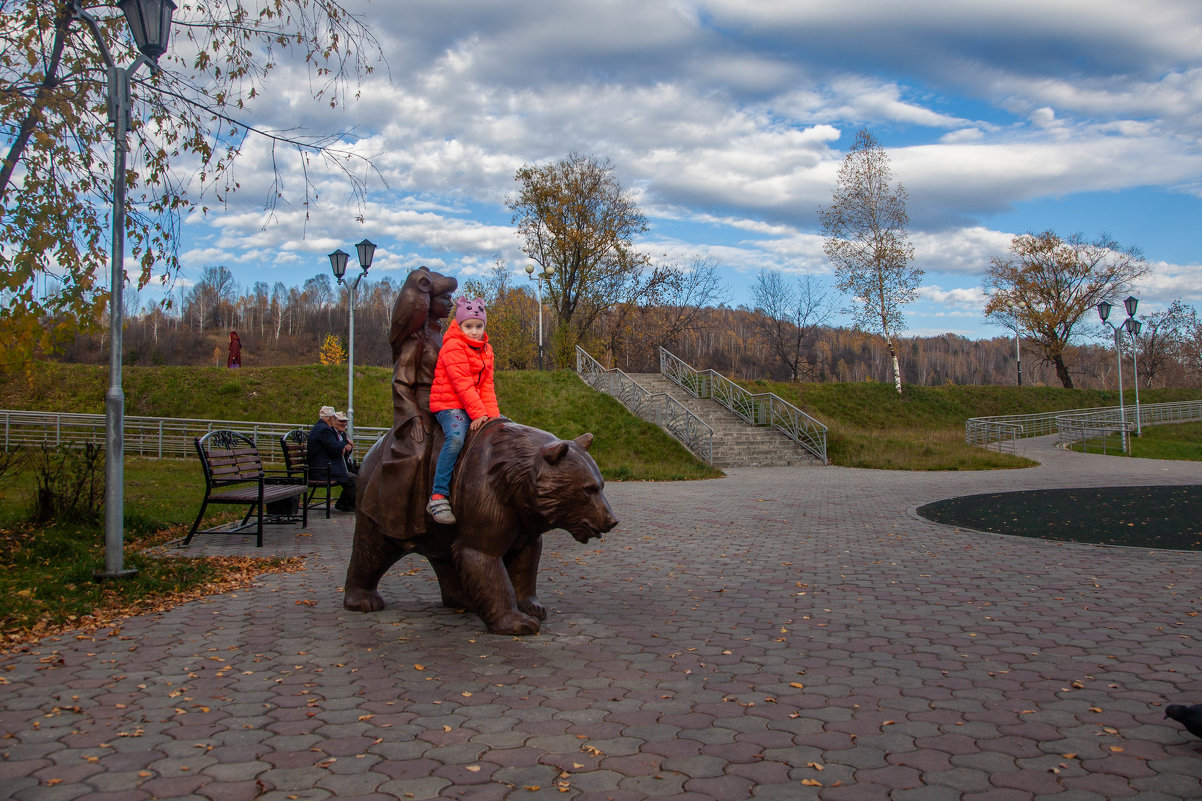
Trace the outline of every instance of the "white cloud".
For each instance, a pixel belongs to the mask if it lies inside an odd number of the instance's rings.
[[[854,130],[864,125],[876,131],[907,189],[917,264],[935,278],[923,302],[972,292],[988,259],[1004,253],[1014,232],[995,230],[990,215],[1013,214],[1029,202],[1058,197],[1068,207],[1082,194],[1148,187],[1202,191],[1202,23],[1195,0],[1145,0],[1138,4],[1100,4],[1083,0],[931,0],[915,5],[886,0],[847,0],[840,4],[799,3],[794,0],[616,0],[604,3],[546,0],[506,6],[475,0],[452,4],[413,0],[401,14],[381,3],[358,5],[389,58],[388,68],[365,80],[360,100],[340,110],[312,100],[303,69],[284,67],[253,113],[264,128],[347,132],[346,149],[372,159],[379,176],[353,160],[349,167],[369,188],[362,208],[338,165],[311,159],[306,166],[283,149],[249,138],[234,176],[242,186],[227,208],[187,223],[186,262],[262,263],[267,275],[306,275],[324,269],[324,254],[369,235],[381,243],[379,270],[401,270],[423,262],[477,274],[497,255],[516,265],[523,261],[504,203],[518,166],[579,152],[608,157],[651,219],[647,249],[675,255],[713,254],[739,281],[763,267],[828,275],[815,209],[829,200],[837,169]],[[1150,292],[1200,293],[1189,268],[1156,262]],[[287,195],[271,220],[263,207],[279,179]],[[315,207],[300,205],[307,179],[320,195]]]
[[[918,293],[923,300],[944,306],[943,314],[955,314],[962,315],[968,313],[980,315],[986,298],[985,294],[980,288],[966,288],[945,290],[938,286],[923,286]]]

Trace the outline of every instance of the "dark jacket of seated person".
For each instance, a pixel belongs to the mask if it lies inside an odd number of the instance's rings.
[[[337,504],[339,509],[354,508],[355,479],[348,473],[343,455],[344,445],[334,428],[326,418],[322,418],[310,429],[307,445],[307,461],[310,479],[319,481],[327,478],[337,482],[342,487],[343,492]]]

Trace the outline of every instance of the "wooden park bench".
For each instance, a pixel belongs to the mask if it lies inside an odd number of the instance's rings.
[[[240,433],[228,430],[216,430],[194,440],[205,477],[205,494],[198,516],[183,544],[187,546],[196,533],[242,534],[252,527],[256,527],[257,547],[263,546],[263,527],[268,504],[295,498],[303,499],[307,491],[306,484],[284,474],[273,476],[264,470],[258,451],[251,439]],[[248,509],[241,523],[233,527],[225,526],[197,531],[209,504],[224,504],[247,505]],[[301,528],[307,527],[307,506],[301,502]],[[288,516],[284,520],[295,523],[296,517]],[[256,522],[247,522],[257,513]]]
[[[332,490],[340,484],[330,476],[328,468],[315,470],[307,465],[307,451],[308,429],[298,428],[288,432],[280,438],[281,447],[283,451],[287,475],[295,480],[307,484],[308,494],[301,501],[308,508],[320,508],[320,504],[314,504],[314,500],[324,488],[324,513],[328,520],[331,516]]]

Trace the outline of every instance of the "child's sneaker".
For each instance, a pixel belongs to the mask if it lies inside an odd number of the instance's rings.
[[[451,510],[451,506],[448,499],[444,497],[432,498],[427,505],[426,509],[436,522],[447,525],[456,523],[456,519]]]

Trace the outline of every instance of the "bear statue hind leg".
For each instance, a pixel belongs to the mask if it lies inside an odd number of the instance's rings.
[[[452,559],[427,555],[427,559],[431,565],[437,577],[440,589],[442,604],[446,608],[461,609],[476,612],[475,604],[461,582],[459,574]]]
[[[343,605],[347,610],[362,612],[375,612],[383,609],[386,605],[383,598],[377,590],[368,590],[361,588],[351,588],[344,591]]]
[[[375,612],[384,608],[385,603],[377,588],[384,573],[404,555],[405,551],[397,541],[384,535],[367,516],[362,514],[357,516],[352,552],[344,584],[343,607],[349,610],[363,612]]]

